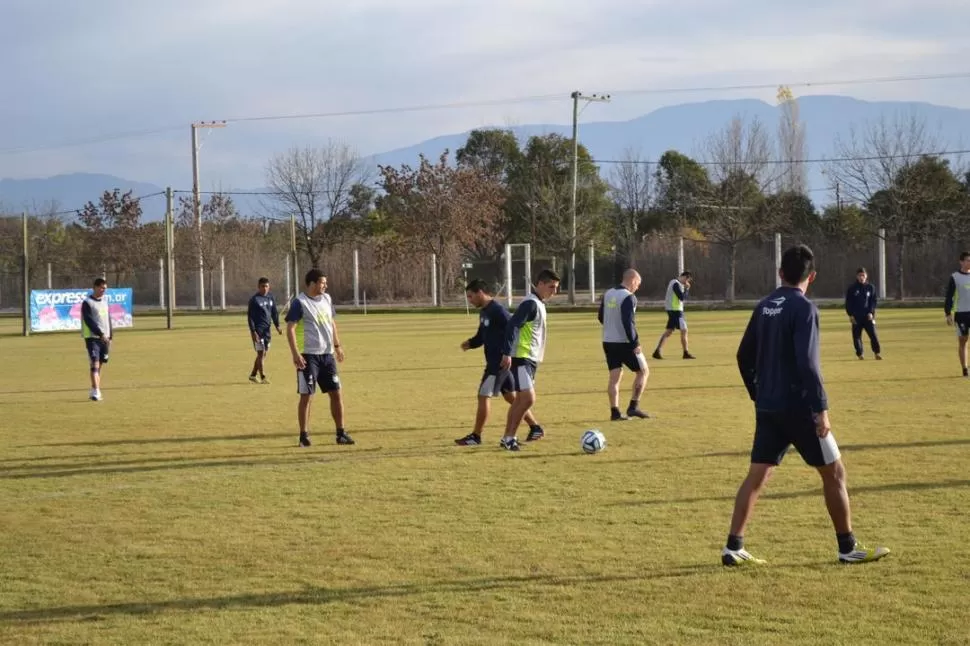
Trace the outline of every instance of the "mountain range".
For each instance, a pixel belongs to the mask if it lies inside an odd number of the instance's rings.
[[[666,150],[675,149],[689,155],[698,155],[707,136],[723,129],[735,115],[749,120],[757,117],[772,133],[776,132],[779,115],[779,107],[754,99],[704,101],[664,107],[632,120],[579,123],[579,138],[596,160],[623,160],[628,151],[634,151],[641,160],[655,160]],[[942,150],[970,149],[970,110],[915,102],[870,102],[844,96],[816,95],[798,98],[800,117],[806,128],[806,158],[814,160],[834,157],[837,137],[846,139],[853,128],[860,129],[883,118],[891,120],[916,116],[925,121],[928,133],[938,140]],[[113,176],[88,173],[75,173],[47,178],[22,180],[0,179],[0,206],[14,212],[56,202],[64,211],[80,208],[87,200],[95,200],[103,191],[118,188],[143,195],[161,192],[163,188],[148,182],[139,182]],[[420,153],[434,160],[445,149],[455,152],[467,139],[468,131],[432,138],[408,147],[389,151],[368,157],[369,163],[386,165],[415,164]],[[532,135],[555,133],[571,137],[571,124],[534,124],[510,127],[523,143]],[[824,203],[829,200],[820,162],[807,164],[809,188],[815,201]],[[240,195],[233,197],[240,212],[246,215],[260,213],[260,197]],[[158,219],[164,209],[164,196],[156,196],[144,201],[146,221]],[[601,173],[607,177],[613,164],[602,163]],[[257,191],[266,189],[250,188],[242,191]]]

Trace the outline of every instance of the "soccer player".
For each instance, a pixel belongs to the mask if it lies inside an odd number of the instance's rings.
[[[108,362],[110,346],[112,340],[113,332],[107,299],[105,295],[107,288],[107,281],[103,278],[97,278],[93,283],[93,291],[82,301],[81,314],[81,329],[90,363],[90,376],[91,390],[88,398],[93,401],[102,401],[102,395],[100,387],[101,381],[100,373],[102,366]]]
[[[265,355],[270,351],[271,339],[270,324],[274,325],[278,334],[282,334],[275,299],[270,293],[270,280],[262,276],[258,281],[257,293],[253,295],[249,301],[247,318],[256,357],[249,380],[254,383],[269,384],[264,372],[264,363]]]
[[[318,269],[311,269],[305,276],[306,290],[293,299],[286,315],[288,341],[294,364],[297,369],[298,390],[300,397],[298,408],[298,418],[300,430],[299,446],[310,447],[309,424],[311,401],[319,384],[320,391],[328,393],[330,400],[330,409],[336,428],[336,444],[351,445],[356,442],[344,431],[344,411],[337,362],[344,361],[344,354],[340,344],[331,297],[326,293],[327,277]]]
[[[641,275],[635,270],[631,268],[625,271],[620,285],[609,290],[605,293],[599,307],[598,320],[603,326],[603,347],[609,372],[608,392],[611,408],[611,421],[622,421],[631,418],[649,418],[648,414],[639,409],[639,401],[645,388],[649,372],[639,341],[635,320],[637,300],[634,294],[641,284]],[[627,408],[625,417],[621,412],[619,406],[619,393],[623,365],[635,373],[632,397]]]
[[[476,335],[460,344],[463,351],[483,347],[486,364],[484,373],[478,390],[478,404],[474,429],[472,433],[456,440],[456,444],[464,446],[474,446],[482,444],[481,436],[489,415],[491,398],[501,394],[510,404],[514,401],[511,371],[500,369],[502,357],[502,346],[505,339],[507,324],[510,318],[506,308],[489,294],[485,282],[481,280],[473,280],[466,287],[466,297],[469,303],[480,310],[479,326]],[[530,410],[523,416],[530,428],[530,433],[544,433]]]
[[[880,345],[876,332],[874,319],[877,302],[877,296],[874,286],[867,282],[867,270],[863,267],[858,267],[856,274],[856,281],[848,287],[845,299],[845,309],[852,325],[852,333],[853,343],[856,355],[861,361],[864,357],[864,349],[862,339],[863,329],[869,338],[872,350],[876,360],[881,360]]]
[[[683,350],[683,360],[697,358],[688,351],[688,330],[684,314],[684,302],[687,298],[692,282],[692,275],[690,271],[684,271],[676,278],[671,280],[668,285],[665,298],[665,308],[668,318],[666,328],[659,340],[652,357],[659,360],[663,358],[661,351],[667,339],[672,335],[675,330],[680,330],[681,343]]]
[[[813,252],[801,244],[788,249],[782,256],[780,275],[784,284],[757,304],[742,338],[737,354],[739,370],[756,410],[756,425],[749,471],[737,494],[727,543],[722,552],[722,563],[727,566],[765,563],[744,549],[743,534],[755,504],[774,468],[780,464],[790,445],[794,445],[806,463],[817,468],[821,477],[825,502],[836,532],[839,562],[860,563],[878,560],[890,553],[886,547],[867,548],[857,542],[852,530],[849,498],[846,486],[846,474],[837,444],[830,430],[827,397],[824,387],[819,359],[819,310],[804,294],[816,276]]]
[[[538,364],[543,361],[546,341],[546,302],[557,292],[561,279],[556,272],[546,269],[539,273],[532,293],[522,301],[509,321],[502,349],[501,370],[511,370],[513,398],[508,414],[505,432],[500,443],[503,449],[519,452],[520,448],[517,438],[517,430],[526,414],[535,404],[536,396],[534,385]],[[532,428],[525,441],[536,441],[545,436],[542,428]]]
[[[968,376],[968,356],[967,345],[970,334],[970,251],[965,251],[960,254],[960,269],[952,274],[948,283],[944,307],[947,325],[956,324],[956,330],[958,338],[958,354],[964,378]]]

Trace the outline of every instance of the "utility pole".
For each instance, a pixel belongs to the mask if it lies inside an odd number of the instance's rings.
[[[576,278],[575,274],[576,262],[577,230],[577,203],[578,181],[578,131],[579,101],[583,99],[586,103],[597,102],[610,102],[610,95],[584,95],[578,91],[574,91],[571,95],[573,102],[572,135],[573,152],[572,159],[572,183],[570,212],[571,216],[570,256],[569,275],[569,303],[574,306],[576,302]]]
[[[174,195],[170,186],[166,190],[166,210],[165,219],[166,241],[166,288],[167,292],[166,305],[166,325],[167,329],[172,329],[173,325],[173,317],[175,304],[174,271],[173,257],[174,247],[174,216],[173,212],[174,204]]]
[[[22,319],[23,323],[22,335],[27,338],[30,334],[30,296],[29,273],[29,243],[28,216],[26,210],[22,214],[23,240],[22,269],[23,291]]]
[[[226,126],[227,122],[223,121],[195,122],[191,124],[193,180],[193,214],[196,222],[199,248],[198,267],[198,309],[205,310],[205,281],[204,262],[202,250],[202,229],[199,167],[198,156],[200,147],[198,141],[198,128],[221,128]]]

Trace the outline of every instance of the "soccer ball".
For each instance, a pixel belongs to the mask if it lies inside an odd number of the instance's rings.
[[[605,449],[607,442],[605,436],[597,429],[593,429],[585,431],[581,438],[581,447],[583,451],[590,454],[599,452]]]

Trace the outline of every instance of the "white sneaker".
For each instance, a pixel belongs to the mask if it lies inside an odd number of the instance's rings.
[[[93,401],[101,401],[102,399],[102,395],[100,390],[95,389],[91,391],[90,395],[90,399]]]
[[[722,564],[727,566],[761,565],[766,563],[765,560],[756,558],[743,548],[739,550],[731,550],[724,546],[722,553]]]

